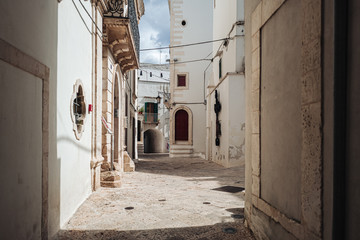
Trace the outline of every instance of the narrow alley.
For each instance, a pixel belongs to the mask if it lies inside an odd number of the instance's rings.
[[[198,158],[169,158],[167,154],[151,154],[142,156],[136,167],[136,172],[122,174],[123,184],[121,188],[102,188],[92,194],[82,205],[62,230],[57,234],[57,239],[204,239],[253,239],[251,233],[243,226],[244,191],[244,166],[240,167],[226,168],[211,162]]]
[[[56,0],[0,0],[0,160],[0,240],[108,240],[224,240],[228,239],[275,240],[360,240],[360,80],[360,1],[354,0]]]

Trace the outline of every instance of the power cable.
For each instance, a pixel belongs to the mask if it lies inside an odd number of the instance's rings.
[[[74,1],[75,0],[72,0],[72,2],[81,19],[87,29],[90,34],[92,34],[91,30],[90,30],[85,21],[79,10]]]
[[[178,64],[189,63],[203,61],[211,61],[214,59],[194,59],[196,60],[192,60],[177,62],[172,62],[169,64],[175,64],[173,65]]]
[[[151,75],[165,80],[169,81],[171,80],[166,78],[153,74]],[[149,73],[150,73],[150,72],[141,68],[138,70],[143,71]]]
[[[186,61],[176,62],[175,61],[168,63],[174,65],[176,64],[189,63],[203,61],[210,61],[209,66],[217,56],[217,54],[210,59],[208,57],[214,52],[210,52],[205,58],[190,60]],[[221,40],[232,40],[237,37],[241,36],[245,36],[243,35],[235,35],[235,36],[222,39]],[[218,53],[220,49],[224,44],[225,43],[221,43],[219,46],[218,50],[215,52]],[[214,42],[219,41],[219,40],[214,40]],[[202,44],[200,43],[194,43],[197,44]],[[180,46],[185,46],[183,45],[177,45]],[[209,67],[208,65],[207,69]],[[176,47],[178,46],[173,46]]]
[[[92,17],[85,7],[81,1],[82,0],[79,0],[79,2],[82,6],[85,11],[91,20],[94,25],[95,25],[101,36],[102,38],[102,31],[98,26],[97,24]]]
[[[154,48],[144,49],[140,49],[140,51],[149,51],[156,50],[169,49],[183,47],[192,46],[197,45],[210,43],[215,42],[222,41],[230,39],[231,38],[224,38],[220,39],[206,41],[193,43],[188,44],[178,45],[163,47]]]

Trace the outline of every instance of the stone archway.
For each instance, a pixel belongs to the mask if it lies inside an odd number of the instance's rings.
[[[144,132],[144,153],[163,153],[164,151],[164,137],[161,131],[157,129],[149,129]]]

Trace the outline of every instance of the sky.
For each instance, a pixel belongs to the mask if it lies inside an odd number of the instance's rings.
[[[169,46],[170,42],[170,20],[168,4],[168,0],[144,0],[145,8],[145,14],[140,20],[139,26],[140,36],[140,49],[154,48],[162,46]],[[148,51],[140,52],[140,63],[153,63],[157,64],[162,63],[166,63],[166,61],[169,57],[169,52],[167,48],[162,50]]]

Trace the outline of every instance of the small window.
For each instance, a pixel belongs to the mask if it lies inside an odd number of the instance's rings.
[[[183,26],[184,26],[188,23],[184,20],[183,19],[181,23],[182,25]]]
[[[160,77],[163,78],[163,74],[161,73],[160,72]]]
[[[150,72],[150,77],[152,77],[152,72]]]
[[[71,99],[71,105],[70,109],[71,113],[71,117],[73,124],[73,130],[75,134],[76,140],[80,140],[81,137],[84,130],[84,126],[86,115],[86,106],[84,90],[81,80],[77,80],[75,84],[74,83],[74,88],[73,93]]]
[[[81,125],[83,125],[83,121],[85,117],[86,111],[84,100],[84,97],[83,93],[82,86],[79,86],[77,91],[76,96],[73,101],[73,113],[75,117],[75,122],[78,127],[77,128],[78,132],[80,132]]]
[[[142,76],[142,71],[140,71],[140,75]]]
[[[178,74],[180,75],[177,75],[177,86],[180,87],[186,87],[186,75],[182,74]]]

